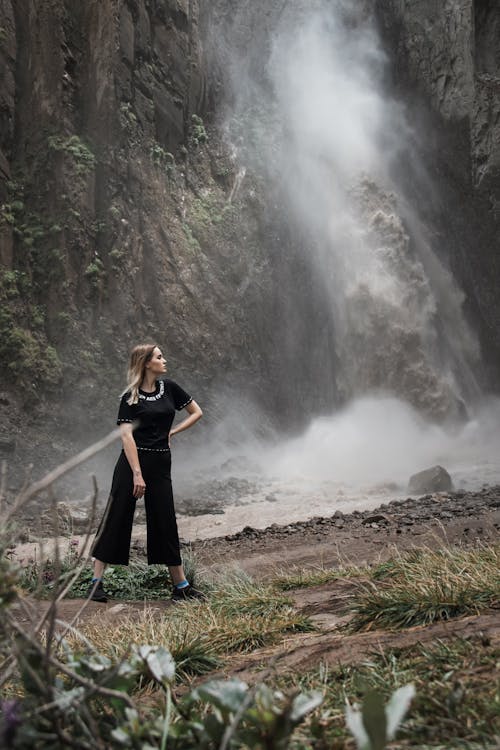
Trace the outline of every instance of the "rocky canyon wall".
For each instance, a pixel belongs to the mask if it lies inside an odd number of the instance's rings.
[[[381,33],[391,60],[390,71],[394,93],[405,102],[416,133],[418,153],[432,180],[435,190],[432,201],[417,190],[414,195],[436,233],[437,242],[467,296],[466,305],[480,338],[485,369],[483,383],[487,389],[498,391],[500,355],[500,308],[497,291],[500,271],[500,6],[493,0],[448,0],[442,3],[434,3],[427,0],[392,0],[381,2],[375,3]]]
[[[285,426],[332,407],[339,400],[335,382],[335,331],[322,272],[308,262],[303,238],[295,232],[281,198],[252,164],[243,174],[237,146],[224,134],[224,111],[231,96],[222,39],[213,34],[214,24],[234,32],[242,66],[263,67],[256,35],[267,49],[274,21],[287,4],[216,0],[0,0],[0,352],[2,364],[0,444],[9,455],[22,447],[28,421],[30,446],[53,445],[54,425],[67,437],[83,442],[112,424],[129,346],[144,339],[157,340],[166,350],[173,376],[210,405],[211,419],[223,414],[229,394],[242,392]],[[494,0],[430,2],[426,0],[362,0],[362,12],[375,13],[387,57],[387,88],[406,108],[414,130],[414,150],[432,181],[408,179],[407,194],[416,203],[442,257],[466,292],[467,312],[480,337],[486,369],[481,378],[486,388],[496,388],[500,364],[500,304],[496,290],[500,277],[498,242],[500,203],[500,12]],[[243,7],[247,19],[235,30],[230,19]]]
[[[0,205],[1,313],[0,349],[2,364],[2,445],[7,452],[22,448],[24,423],[34,426],[28,441],[33,445],[54,443],[54,432],[83,441],[113,425],[116,396],[122,387],[128,350],[137,341],[154,340],[164,347],[172,374],[202,401],[210,400],[209,420],[223,414],[229,393],[243,392],[283,423],[298,415],[293,403],[300,395],[310,364],[306,357],[294,359],[294,352],[306,351],[311,324],[324,331],[326,358],[332,337],[319,294],[314,294],[314,273],[295,252],[285,229],[276,222],[273,202],[251,174],[240,184],[238,166],[216,127],[214,105],[207,96],[207,75],[198,25],[199,5],[194,0],[0,0]],[[328,384],[309,405],[318,411],[333,399]],[[300,288],[308,301],[297,306],[293,293]],[[292,329],[292,346],[285,345]]]

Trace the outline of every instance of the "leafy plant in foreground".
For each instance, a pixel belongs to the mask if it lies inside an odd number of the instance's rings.
[[[106,589],[114,599],[161,599],[169,596],[171,585],[170,578],[166,566],[149,566],[139,563],[135,563],[129,566],[110,566],[106,572]],[[46,560],[41,563],[36,563],[24,569],[21,580],[21,586],[31,592],[36,592],[42,596],[48,596],[56,584],[62,578],[71,576],[75,569],[71,550],[58,564],[51,560]],[[86,598],[92,575],[92,569],[88,566],[82,569],[78,577],[67,594],[68,598]]]
[[[323,701],[320,693],[297,693],[287,696],[262,684],[252,688],[238,680],[214,680],[200,686],[178,701],[172,689],[175,677],[175,664],[170,652],[160,646],[132,645],[127,659],[116,662],[98,653],[77,654],[63,642],[64,660],[47,658],[43,646],[19,634],[16,656],[24,690],[24,696],[0,705],[0,730],[3,734],[3,746],[26,750],[34,746],[49,749],[69,746],[83,749],[117,747],[182,749],[191,747],[204,748],[267,747],[279,750],[287,748],[294,728]],[[144,680],[155,683],[156,689],[164,692],[165,706],[163,713],[152,709],[141,711],[133,699],[133,692]]]
[[[346,714],[347,725],[355,738],[359,750],[384,750],[388,741],[392,740],[407,711],[410,703],[415,694],[414,686],[410,684],[400,688],[393,693],[388,704],[384,707],[383,696],[377,691],[370,691],[365,695],[361,710],[347,703]]]

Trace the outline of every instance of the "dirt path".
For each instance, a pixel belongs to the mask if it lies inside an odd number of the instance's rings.
[[[398,631],[378,631],[348,635],[339,632],[335,626],[317,633],[291,637],[280,646],[259,650],[243,657],[234,657],[230,659],[225,670],[221,674],[236,676],[243,681],[250,682],[260,679],[263,669],[272,664],[272,668],[282,674],[287,671],[301,673],[323,664],[333,667],[343,664],[355,665],[367,660],[374,654],[379,654],[390,649],[400,649],[419,644],[423,644],[438,640],[442,641],[457,638],[474,639],[478,641],[485,640],[492,645],[500,645],[500,625],[498,613],[491,613]]]

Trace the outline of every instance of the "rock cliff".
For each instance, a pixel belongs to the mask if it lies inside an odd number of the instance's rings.
[[[103,413],[110,424],[129,346],[144,339],[157,340],[166,350],[173,374],[202,400],[209,398],[215,417],[223,411],[227,396],[240,390],[286,424],[333,406],[338,396],[332,372],[335,368],[335,331],[320,272],[308,263],[281,200],[255,168],[243,173],[237,156],[224,137],[222,112],[230,94],[222,49],[215,55],[214,17],[230,19],[235,5],[224,0],[211,3],[191,0],[0,0],[0,242],[1,280],[0,352],[2,361],[2,446],[11,451],[26,419],[36,426],[27,443],[38,445],[47,418],[58,423],[66,436],[86,440],[92,431],[103,432]],[[407,186],[441,244],[441,252],[467,295],[467,311],[480,335],[486,367],[485,386],[495,386],[500,366],[500,304],[496,290],[500,276],[498,245],[500,212],[500,10],[494,0],[465,0],[436,3],[425,0],[362,0],[363,11],[375,13],[389,59],[387,84],[404,103],[415,126],[415,148],[433,176],[436,200],[430,200],[423,186]],[[247,10],[234,41],[246,65],[262,64],[252,44],[256,25],[272,25],[287,3],[265,4],[257,24],[258,3],[239,2]],[[311,330],[317,346],[310,349]]]
[[[55,419],[68,436],[88,439],[90,429],[101,432],[113,423],[116,393],[122,386],[128,349],[137,341],[157,340],[167,353],[171,373],[202,401],[210,394],[213,415],[220,414],[230,393],[241,390],[280,417],[299,393],[310,363],[295,359],[297,351],[306,351],[309,328],[318,319],[328,347],[331,337],[320,298],[312,292],[315,274],[289,246],[286,229],[276,222],[273,203],[250,174],[240,186],[239,167],[217,129],[214,108],[207,95],[207,79],[198,23],[198,0],[136,0],[73,2],[69,0],[0,0],[0,171],[0,240],[2,312],[0,338],[3,377],[4,447],[13,450],[20,417],[43,426],[45,418]],[[310,301],[297,306],[292,299],[299,285]],[[289,322],[295,320],[293,345],[286,346]],[[295,374],[287,389],[280,382],[292,366]],[[319,410],[330,397],[328,389],[315,406]]]
[[[376,10],[387,50],[391,57],[391,75],[394,89],[405,102],[416,130],[420,130],[419,155],[428,166],[437,190],[435,204],[425,207],[432,225],[442,239],[443,249],[460,284],[466,290],[468,309],[473,319],[481,341],[488,388],[497,390],[500,358],[500,309],[496,292],[500,271],[498,247],[500,232],[500,6],[493,0],[450,0],[438,4],[422,0],[376,0]],[[422,206],[430,202],[419,196]]]

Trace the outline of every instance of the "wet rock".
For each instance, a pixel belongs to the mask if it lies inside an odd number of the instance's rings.
[[[85,533],[89,531],[89,526],[90,520],[89,515],[86,511],[82,511],[75,509],[71,508],[69,512],[69,522],[70,528],[73,533]]]
[[[401,524],[407,526],[414,525],[415,521],[414,519],[409,517],[406,517],[401,520]]]
[[[244,536],[254,536],[256,532],[256,528],[255,530],[254,528],[249,526],[245,526],[240,533]]]
[[[445,492],[453,490],[453,486],[451,478],[447,471],[438,465],[422,471],[415,474],[410,477],[408,487],[409,491],[415,494],[420,494],[432,492]]]
[[[370,515],[363,519],[362,523],[363,525],[385,523],[389,523],[389,518],[385,515],[380,513],[376,513]]]
[[[126,61],[132,66],[134,62],[134,24],[132,16],[126,5],[121,10],[119,22],[119,39],[121,52]]]

